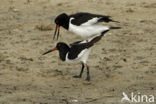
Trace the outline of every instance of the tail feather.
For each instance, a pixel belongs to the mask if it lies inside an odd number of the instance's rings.
[[[99,41],[100,39],[101,41],[101,39],[105,33],[106,33],[110,30],[105,30],[107,31],[102,32],[101,35],[94,37],[89,43],[93,44]]]
[[[105,34],[110,30],[107,30],[103,32],[102,31],[101,35],[98,35],[94,37],[87,39],[89,40],[78,41],[70,44],[71,48],[73,46],[81,46],[79,45],[83,46],[84,44],[85,48],[88,48],[92,46],[96,43],[101,40],[101,39],[104,35]],[[84,43],[80,43],[84,41],[85,41]],[[87,41],[88,41],[88,42],[87,43]]]
[[[112,17],[108,16],[104,16],[97,22],[104,22],[102,21],[107,22],[112,22],[121,23],[118,21],[116,21],[110,18]]]
[[[119,21],[111,20],[111,22],[121,23]]]
[[[110,27],[110,29],[121,29],[121,27]]]

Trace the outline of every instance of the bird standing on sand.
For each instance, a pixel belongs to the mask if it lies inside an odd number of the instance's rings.
[[[110,30],[106,30],[106,31],[102,33],[102,34],[98,36],[94,36],[94,37],[88,39],[88,42],[86,42],[86,40],[76,42],[72,43],[71,47],[69,47],[66,43],[62,42],[58,42],[55,48],[53,48],[43,54],[44,55],[53,51],[57,50],[59,51],[59,55],[61,60],[67,62],[74,61],[78,61],[78,60],[82,62],[82,66],[81,71],[79,75],[73,76],[73,77],[77,78],[81,78],[84,68],[85,67],[87,67],[87,76],[86,80],[90,81],[88,80],[90,80],[89,67],[87,64],[88,57],[91,49],[95,43],[99,41],[105,33],[109,31]]]
[[[110,19],[110,16],[107,16],[95,14],[81,12],[79,13],[68,15],[65,13],[63,13],[57,16],[55,20],[56,26],[53,39],[55,39],[56,33],[57,33],[57,39],[59,38],[59,34],[60,26],[61,26],[66,29],[78,35],[84,39],[87,39],[108,30],[113,29],[120,29],[120,27],[113,27],[105,26],[101,24],[98,23],[104,22],[108,23],[109,22],[116,22],[120,23],[117,21],[113,21],[115,20]],[[58,33],[56,32],[58,31]]]

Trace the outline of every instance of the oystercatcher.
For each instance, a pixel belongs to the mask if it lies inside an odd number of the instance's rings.
[[[87,67],[87,76],[86,80],[90,81],[88,80],[90,80],[89,70],[89,66],[87,64],[88,57],[91,49],[94,44],[100,40],[105,33],[109,31],[109,30],[106,31],[102,33],[102,34],[98,36],[94,36],[94,37],[88,39],[88,42],[86,42],[86,40],[75,42],[69,45],[72,47],[69,47],[66,43],[62,42],[58,42],[55,48],[53,48],[43,54],[44,55],[53,51],[57,50],[59,51],[59,55],[61,60],[67,62],[76,61],[80,61],[82,62],[82,66],[81,71],[79,75],[73,76],[73,77],[77,78],[81,78],[84,68],[85,67]]]
[[[104,25],[98,23],[104,22],[108,23],[109,22],[117,22],[119,21],[115,21],[111,19],[110,20],[110,16],[107,16],[95,14],[81,12],[79,13],[68,15],[65,13],[63,13],[57,16],[55,20],[56,26],[53,39],[55,39],[56,33],[57,33],[57,39],[59,38],[59,34],[60,26],[61,26],[66,29],[80,36],[84,39],[87,39],[93,36],[101,33],[110,29],[119,29],[119,27],[117,28],[112,28],[108,26],[104,26]],[[56,32],[58,31],[58,33]]]

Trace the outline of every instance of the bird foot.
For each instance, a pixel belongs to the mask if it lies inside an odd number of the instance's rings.
[[[90,76],[87,76],[86,80],[89,81],[90,81]]]
[[[81,76],[79,75],[76,75],[72,77],[76,78],[81,78]]]

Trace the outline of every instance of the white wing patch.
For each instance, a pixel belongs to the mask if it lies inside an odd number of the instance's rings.
[[[69,27],[69,31],[70,31],[80,36],[84,39],[89,39],[87,38],[92,37],[98,34],[101,34],[101,32],[111,29],[110,28],[109,26],[105,26],[100,24],[95,24],[90,25],[88,24],[91,23],[90,24],[93,23],[93,20],[94,20],[95,23],[95,20],[97,20],[97,18],[93,19],[89,21],[92,21],[87,23],[86,23],[83,25],[77,26],[71,23],[71,20],[75,18],[71,18],[70,20]]]
[[[72,59],[72,60],[68,58],[68,54],[67,52],[66,59],[66,60],[64,61],[69,62],[75,63],[74,62],[80,61],[84,63],[86,63],[88,59],[88,58],[91,48],[87,49],[85,49],[81,51],[76,59]]]
[[[97,34],[99,35],[96,35],[87,39],[87,41],[86,40],[81,41],[79,44],[86,43],[87,43],[88,40],[88,42],[92,41],[95,37],[102,35],[101,34]]]
[[[96,24],[101,17],[100,18],[96,17],[92,19],[91,19],[86,22],[80,25],[91,25]]]
[[[88,49],[85,49],[83,50],[79,53],[78,58],[81,58],[85,53]]]

